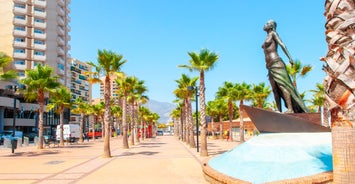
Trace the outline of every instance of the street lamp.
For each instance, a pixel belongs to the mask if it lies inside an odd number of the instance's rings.
[[[198,117],[198,96],[199,96],[198,92],[198,88],[194,86],[188,86],[188,90],[191,91],[195,90],[195,96],[196,112],[195,118],[196,120],[196,138],[197,146],[196,144],[197,152],[199,152],[199,132]]]
[[[14,153],[15,145],[17,142],[14,141],[16,125],[16,115],[17,117],[16,103],[17,99],[16,98],[16,94],[15,94],[18,88],[18,86],[16,85],[8,85],[7,87],[8,89],[13,91],[13,105],[14,103],[13,110],[13,118],[12,137],[11,141],[12,149],[12,153]]]

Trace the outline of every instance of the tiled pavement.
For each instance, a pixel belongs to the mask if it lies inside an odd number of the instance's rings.
[[[189,183],[194,184],[203,183],[207,183],[202,175],[201,162],[209,157],[200,157],[195,148],[191,148],[173,136],[158,136],[158,137],[145,140],[127,149],[122,149],[122,140],[119,138],[112,138],[110,142],[111,152],[112,158],[102,158],[103,148],[103,141],[100,140],[69,145],[58,148],[48,148],[41,150],[37,150],[35,146],[21,147],[15,150],[13,155],[10,148],[0,148],[0,183],[38,183],[42,184],[51,183],[58,183],[62,184],[69,183],[128,183],[132,184],[151,183]],[[238,142],[228,142],[224,140],[212,140],[208,139],[208,145],[210,157],[214,156],[231,149],[239,144]]]

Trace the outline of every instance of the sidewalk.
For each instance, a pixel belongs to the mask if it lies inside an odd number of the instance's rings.
[[[207,183],[203,177],[200,163],[207,157],[200,157],[195,148],[190,148],[184,143],[180,141],[174,136],[158,136],[158,137],[145,140],[129,149],[122,149],[122,140],[119,138],[113,138],[110,145],[112,158],[102,158],[103,148],[103,141],[101,140],[69,145],[59,148],[48,148],[41,150],[37,150],[35,146],[21,147],[15,150],[13,155],[10,148],[0,148],[0,183],[58,183],[62,184],[69,183],[128,183],[132,184],[151,183],[189,183],[194,184],[203,183]],[[224,140],[208,140],[208,146],[210,157],[215,156],[232,148],[238,145],[238,142],[228,142]]]

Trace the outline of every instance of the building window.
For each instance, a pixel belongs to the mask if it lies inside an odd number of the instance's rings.
[[[26,30],[26,28],[21,26],[15,26],[14,28],[15,30],[24,31]]]
[[[22,72],[17,72],[17,75],[20,77],[25,77],[25,72],[20,71]]]
[[[26,17],[23,15],[15,15],[16,20],[17,19],[26,20]]]
[[[25,9],[26,7],[26,5],[22,4],[14,4],[14,7],[19,8]]]
[[[34,55],[40,56],[44,56],[44,52],[40,51],[36,51],[35,50]]]
[[[17,65],[25,65],[25,61],[23,60],[14,60],[14,64]]]
[[[34,22],[43,23],[44,23],[44,20],[42,19],[38,19],[36,18],[35,17]]]
[[[38,40],[34,40],[34,44],[37,44],[44,45],[44,41]]]
[[[60,63],[57,65],[59,69],[64,70],[64,65]]]
[[[40,12],[44,12],[46,11],[42,8],[35,7],[34,10],[35,11]]]
[[[14,40],[16,42],[25,42],[25,38],[16,37]]]
[[[44,31],[39,29],[34,29],[34,33],[43,34],[44,34]]]
[[[25,49],[14,49],[14,53],[25,53]]]

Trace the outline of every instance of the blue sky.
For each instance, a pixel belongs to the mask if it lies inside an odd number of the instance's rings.
[[[263,29],[264,24],[270,19],[274,19],[277,23],[277,31],[294,60],[301,60],[303,64],[310,64],[315,68],[304,78],[298,79],[298,87],[300,92],[316,88],[315,83],[322,83],[325,74],[322,70],[323,63],[318,59],[326,54],[327,48],[324,32],[324,1],[316,0],[281,1],[283,0],[253,1],[229,0],[149,0],[91,0],[81,1],[73,0],[70,5],[71,11],[71,30],[70,53],[72,57],[80,60],[96,62],[97,49],[107,49],[123,55],[128,61],[121,70],[131,76],[135,76],[144,81],[149,90],[147,94],[150,99],[165,102],[172,102],[175,98],[173,91],[177,86],[175,80],[179,79],[183,73],[187,74],[191,77],[198,76],[198,73],[176,67],[181,64],[188,64],[189,57],[187,53],[192,51],[199,52],[203,47],[217,53],[220,58],[215,68],[205,74],[206,94],[206,101],[213,100],[218,89],[226,81],[237,83],[245,82],[250,84],[264,82],[269,86],[263,51],[261,46],[267,36]],[[99,97],[99,89],[97,85],[93,87],[93,97]],[[279,52],[284,61],[289,62],[280,48]]]

